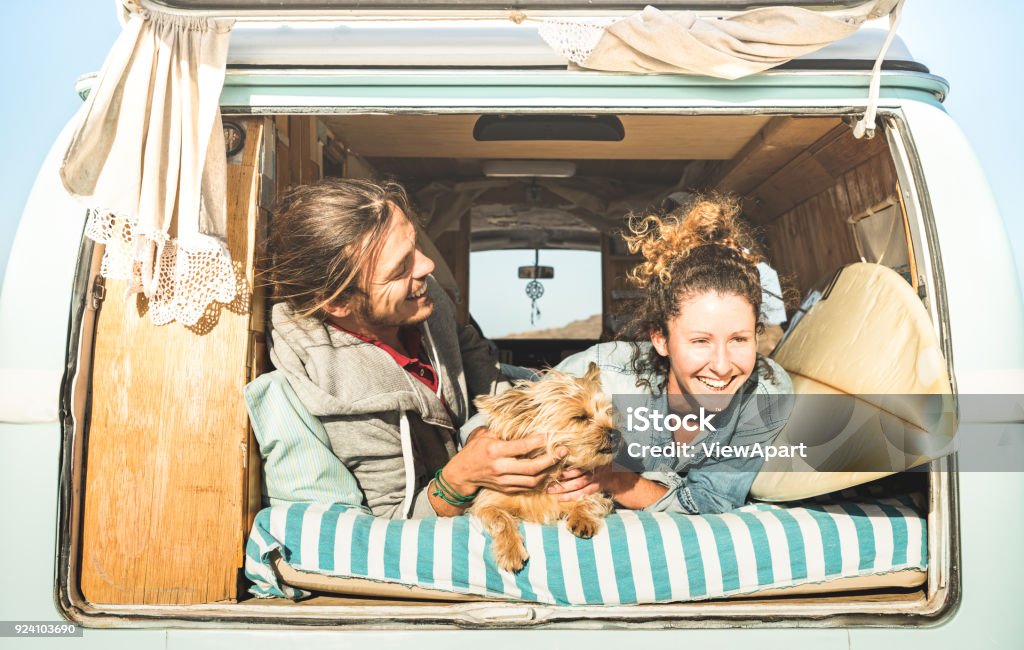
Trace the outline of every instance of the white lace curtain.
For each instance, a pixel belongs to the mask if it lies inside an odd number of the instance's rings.
[[[129,293],[143,292],[149,300],[149,315],[156,325],[176,320],[186,325],[196,325],[212,302],[231,303],[237,291],[235,275],[226,245],[226,160],[219,106],[232,21],[179,16],[135,8],[109,54],[82,111],[83,116],[64,158],[60,176],[67,190],[93,210],[85,231],[87,236],[106,245],[101,272],[105,277],[129,280]]]

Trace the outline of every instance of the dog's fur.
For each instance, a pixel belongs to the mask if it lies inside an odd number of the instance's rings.
[[[612,509],[612,500],[599,492],[574,501],[559,501],[556,495],[547,494],[546,488],[557,481],[562,471],[573,468],[590,471],[609,465],[612,461],[617,433],[614,428],[611,401],[601,391],[598,367],[592,363],[584,377],[579,378],[551,369],[538,382],[520,382],[512,389],[500,395],[477,397],[475,405],[490,417],[489,429],[499,440],[513,440],[539,433],[547,435],[546,446],[535,455],[567,449],[567,455],[550,469],[539,487],[528,492],[509,494],[487,489],[480,490],[469,512],[478,518],[492,538],[492,551],[499,568],[517,573],[526,563],[528,555],[517,525],[519,520],[548,524],[565,516],[570,532],[581,538],[590,538],[600,529],[602,519]]]

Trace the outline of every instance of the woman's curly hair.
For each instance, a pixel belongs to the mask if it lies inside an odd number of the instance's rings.
[[[710,292],[740,296],[748,300],[759,322],[762,294],[759,272],[756,265],[762,260],[755,252],[758,244],[740,219],[741,207],[735,198],[718,194],[710,194],[696,198],[666,215],[630,216],[628,223],[629,232],[623,235],[631,253],[641,253],[644,260],[628,273],[628,280],[643,291],[643,296],[629,307],[633,316],[621,333],[623,338],[634,341],[632,365],[639,386],[654,390],[650,380],[662,376],[658,390],[664,390],[668,380],[669,360],[652,348],[646,349],[636,342],[648,340],[653,331],[668,337],[667,323],[679,314],[682,304],[691,297]]]

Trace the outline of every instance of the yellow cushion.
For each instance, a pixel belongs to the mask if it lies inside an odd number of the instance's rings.
[[[798,398],[789,421],[775,442],[776,446],[807,443],[807,458],[769,458],[751,488],[751,497],[762,500],[783,501],[801,499],[843,489],[925,463],[950,452],[957,424],[946,365],[929,316],[913,288],[897,272],[878,264],[858,263],[843,268],[819,301],[809,310],[777,348],[772,357],[790,373],[797,395],[829,395],[833,398]]]

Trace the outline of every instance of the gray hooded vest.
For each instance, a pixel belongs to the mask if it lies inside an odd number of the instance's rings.
[[[435,304],[434,313],[419,327],[426,351],[439,379],[438,395],[399,366],[385,351],[314,318],[296,319],[286,303],[273,306],[271,360],[282,373],[307,409],[324,423],[334,453],[354,475],[373,514],[394,519],[433,516],[426,489],[435,472],[455,454],[458,429],[473,412],[472,398],[506,387],[497,362],[488,345],[471,326],[461,327],[456,324],[453,304],[432,277],[428,279],[428,291]],[[452,416],[440,400],[442,394]]]

